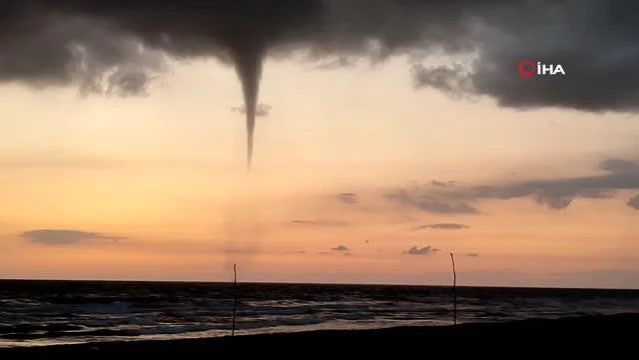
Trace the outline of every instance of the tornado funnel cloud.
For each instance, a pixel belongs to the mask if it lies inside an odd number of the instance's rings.
[[[236,71],[241,83],[246,113],[247,168],[250,169],[252,163],[254,143],[255,120],[258,100],[260,82],[262,73],[262,65],[264,56],[264,52],[261,47],[254,46],[252,47],[247,47],[233,51],[234,64]]]

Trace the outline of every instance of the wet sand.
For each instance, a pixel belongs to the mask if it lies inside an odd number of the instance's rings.
[[[532,355],[553,358],[560,356],[593,356],[609,358],[618,354],[626,354],[633,359],[639,350],[639,313],[629,314],[575,317],[553,320],[539,320],[535,319],[500,323],[480,323],[430,327],[426,326],[402,327],[374,330],[339,330],[278,334],[256,335],[186,340],[118,342],[26,348],[0,349],[0,359],[10,359],[34,356],[42,359],[53,356],[76,357],[113,355],[156,356],[183,356],[190,357],[211,354],[221,354],[236,356],[264,356],[284,358],[314,358],[318,356],[370,356],[391,358],[404,357],[420,357],[495,356],[513,358],[527,358]]]

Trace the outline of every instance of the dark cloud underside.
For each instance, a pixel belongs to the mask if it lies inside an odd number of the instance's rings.
[[[65,85],[76,83],[84,92],[107,92],[126,95],[146,92],[151,80],[165,69],[165,56],[184,59],[211,56],[224,62],[244,65],[237,71],[259,71],[261,67],[248,64],[266,56],[288,58],[293,50],[306,50],[310,60],[340,59],[337,64],[349,64],[352,58],[365,58],[376,61],[395,55],[408,55],[414,65],[413,74],[418,87],[432,87],[457,95],[486,95],[495,99],[502,105],[522,108],[552,106],[591,111],[636,111],[639,103],[639,45],[637,41],[639,3],[632,0],[492,0],[488,1],[462,0],[451,1],[437,0],[293,0],[183,1],[37,0],[8,0],[0,3],[0,82],[20,82],[35,86]],[[565,66],[567,75],[563,78],[520,79],[515,72],[516,61],[525,57]],[[432,54],[464,55],[469,61],[440,66],[429,60]],[[260,76],[240,75],[257,82]],[[252,90],[244,96],[256,97]]]

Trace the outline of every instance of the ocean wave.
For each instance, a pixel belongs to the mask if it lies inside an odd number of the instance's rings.
[[[111,339],[158,339],[228,335],[232,327],[233,303],[231,288],[228,284],[180,283],[56,282],[4,282],[0,288],[0,346],[7,344],[26,346],[45,343],[105,341]],[[404,325],[438,325],[450,323],[452,315],[452,296],[449,288],[435,287],[275,284],[243,284],[238,289],[236,328],[239,334],[343,328],[371,328]],[[457,307],[458,322],[489,321],[500,321],[538,317],[554,317],[634,311],[639,307],[639,292],[585,291],[562,289],[526,289],[462,288],[458,290]]]
[[[20,324],[8,325],[6,324],[0,325],[0,336],[7,334],[16,333],[16,334],[25,333],[40,332],[61,331],[80,330],[84,327],[77,325],[66,323],[51,323],[47,324],[29,323],[22,323]]]

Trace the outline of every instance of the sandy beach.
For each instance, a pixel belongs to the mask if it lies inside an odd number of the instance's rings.
[[[534,319],[499,323],[479,323],[432,327],[400,327],[376,330],[316,331],[282,334],[253,335],[190,340],[117,342],[26,348],[0,349],[1,359],[11,359],[26,356],[66,356],[124,354],[159,356],[213,354],[306,357],[312,355],[338,355],[346,353],[359,355],[388,354],[398,355],[437,354],[501,355],[517,358],[523,354],[552,354],[581,355],[605,352],[606,358],[613,354],[626,352],[631,353],[636,349],[636,330],[639,323],[639,313],[576,317],[551,320]]]

